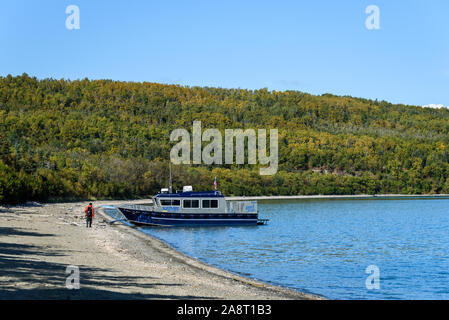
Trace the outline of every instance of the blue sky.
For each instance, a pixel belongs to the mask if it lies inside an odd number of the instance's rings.
[[[27,73],[38,78],[93,79],[108,79],[140,82],[145,81],[186,85],[257,89],[266,87],[271,90],[298,90],[315,94],[329,93],[361,97],[415,105],[438,104],[449,105],[449,0],[420,1],[416,0],[382,1],[378,0],[254,1],[145,1],[45,0],[39,1],[3,0],[0,4],[0,76]],[[65,25],[67,5],[76,4],[80,10],[80,30],[68,30]],[[376,4],[380,10],[380,30],[367,30],[365,7]]]

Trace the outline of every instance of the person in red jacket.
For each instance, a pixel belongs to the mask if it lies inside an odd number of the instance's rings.
[[[90,204],[85,208],[86,226],[87,227],[91,227],[92,223],[92,219],[94,218],[94,207],[93,209],[92,203],[88,203]]]

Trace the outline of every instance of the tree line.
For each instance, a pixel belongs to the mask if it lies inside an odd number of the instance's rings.
[[[256,165],[224,165],[220,166],[186,165],[172,166],[174,186],[193,185],[195,190],[210,190],[217,175],[220,190],[227,195],[290,195],[402,193],[406,194],[449,193],[449,111],[445,109],[433,109],[330,94],[313,95],[298,91],[277,91],[191,87],[143,82],[139,83],[104,80],[72,80],[38,79],[25,75],[0,77],[0,203],[16,203],[31,200],[43,201],[81,199],[133,198],[150,196],[168,185],[168,165],[170,149],[173,145],[169,139],[171,131],[178,128],[191,129],[193,120],[201,121],[203,128],[232,129],[266,129],[277,128],[279,132],[279,170],[274,176],[261,176]]]

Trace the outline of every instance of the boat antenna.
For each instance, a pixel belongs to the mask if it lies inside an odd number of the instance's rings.
[[[169,193],[172,193],[172,182],[171,167],[171,160],[169,163]]]

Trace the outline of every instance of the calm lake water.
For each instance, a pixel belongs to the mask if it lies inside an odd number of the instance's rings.
[[[321,295],[334,299],[449,299],[449,199],[420,199],[416,200],[311,200],[259,202],[259,217],[270,219],[268,225],[251,227],[153,228],[139,228],[144,232],[163,240],[182,252],[208,263],[239,274],[267,282]],[[370,275],[365,270],[371,265],[378,267],[380,278],[380,289],[367,289],[366,280]]]

